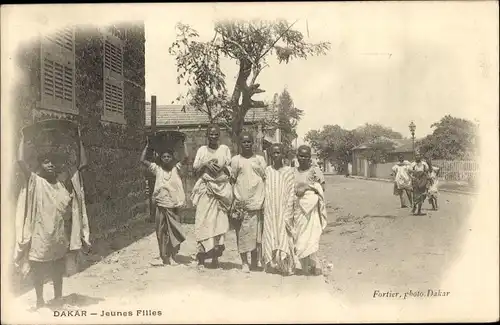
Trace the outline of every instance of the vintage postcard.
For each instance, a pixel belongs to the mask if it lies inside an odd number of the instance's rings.
[[[312,2],[10,5],[1,7],[2,180],[1,269],[2,324],[262,323],[445,322],[494,321],[499,319],[499,210],[498,197],[499,13],[496,1]]]

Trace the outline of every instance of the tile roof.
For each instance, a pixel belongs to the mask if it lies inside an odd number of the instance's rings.
[[[156,120],[157,118],[156,126],[173,126],[196,125],[201,125],[208,124],[209,122],[207,114],[193,108],[187,107],[184,113],[182,110],[183,105],[157,105]],[[257,109],[252,109],[246,114],[245,122],[249,123],[271,118],[273,114],[271,110],[263,108],[259,108]],[[145,109],[145,126],[151,126],[151,105],[147,102]]]

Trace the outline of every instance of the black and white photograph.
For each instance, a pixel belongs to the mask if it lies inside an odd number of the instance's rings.
[[[495,321],[499,319],[499,165],[498,161],[499,99],[499,10],[497,1],[460,1],[340,2],[246,2],[1,5],[2,178],[1,271],[1,324],[355,323],[444,322]]]

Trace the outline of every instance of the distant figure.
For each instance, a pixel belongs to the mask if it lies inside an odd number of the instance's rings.
[[[163,265],[177,265],[176,256],[182,243],[186,238],[181,226],[179,212],[179,208],[185,205],[186,199],[181,178],[182,170],[181,164],[176,162],[173,148],[161,148],[162,152],[159,152],[159,160],[158,164],[147,160],[146,156],[149,149],[149,141],[147,140],[140,159],[141,163],[145,165],[150,173],[155,176],[154,188],[149,189],[152,193],[153,203],[152,208],[156,209],[156,213],[150,214],[155,217],[156,227],[156,232],[159,248],[160,258]],[[152,262],[155,265],[159,263]]]
[[[418,215],[422,215],[421,210],[422,205],[425,200],[427,192],[427,188],[429,179],[428,174],[429,168],[426,162],[423,161],[421,156],[418,152],[415,156],[415,162],[412,163],[410,167],[410,175],[412,178],[413,198],[413,202],[412,213]]]
[[[275,269],[283,275],[292,275],[295,268],[294,241],[295,235],[293,223],[295,191],[295,186],[294,172],[293,168],[284,165],[283,156],[284,152],[281,144],[275,143],[270,147],[270,158],[273,164],[267,167],[265,173],[266,180],[265,185],[264,216],[264,225],[262,243],[264,265],[267,272],[271,271]]]
[[[406,208],[405,200],[404,196],[405,192],[411,207],[413,205],[412,192],[412,181],[409,173],[410,163],[407,161],[405,161],[403,155],[399,155],[399,162],[393,166],[392,170],[392,174],[394,177],[394,189],[393,191],[394,195],[399,196],[400,200],[401,208]]]
[[[432,208],[434,211],[438,210],[438,190],[439,182],[438,178],[439,172],[440,169],[437,167],[432,165],[431,161],[429,159],[428,163],[429,167],[429,177],[430,179],[427,192],[428,194],[430,204],[431,202]]]
[[[242,270],[247,273],[258,268],[258,250],[262,241],[263,217],[263,206],[265,190],[264,186],[266,163],[264,157],[254,154],[253,149],[254,139],[250,133],[243,133],[240,138],[242,151],[241,154],[234,156],[231,161],[231,168],[233,180],[234,201],[232,211],[232,217],[237,221],[236,229],[238,250],[242,261]],[[251,262],[250,267],[248,261],[248,255],[250,252]]]
[[[304,145],[299,147],[297,153],[299,165],[295,168],[295,187],[296,201],[294,207],[294,219],[293,221],[296,233],[295,244],[295,252],[301,263],[303,272],[312,275],[322,275],[321,266],[317,254],[321,235],[327,224],[326,205],[324,194],[324,190],[325,180],[323,174],[319,168],[311,165],[311,151],[310,147]]]

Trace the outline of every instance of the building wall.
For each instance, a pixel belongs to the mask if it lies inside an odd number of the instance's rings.
[[[105,98],[104,83],[106,71],[104,60],[104,35],[101,30],[93,26],[79,26],[74,29],[74,64],[69,66],[74,69],[74,112],[45,106],[42,90],[43,59],[45,55],[41,49],[58,52],[58,44],[47,43],[43,38],[20,48],[17,63],[22,79],[17,90],[15,107],[16,127],[20,128],[36,121],[55,118],[64,118],[78,121],[82,129],[83,142],[86,149],[89,162],[89,169],[83,174],[86,192],[87,204],[92,234],[97,234],[126,220],[131,216],[130,212],[144,201],[144,192],[143,171],[137,166],[143,143],[145,87],[145,36],[143,23],[115,25],[116,38],[123,47],[122,64],[123,70],[120,81],[123,85],[123,108],[122,121],[114,120],[104,117]],[[18,176],[15,193],[19,190],[21,180]],[[13,139],[17,145],[19,138]]]

